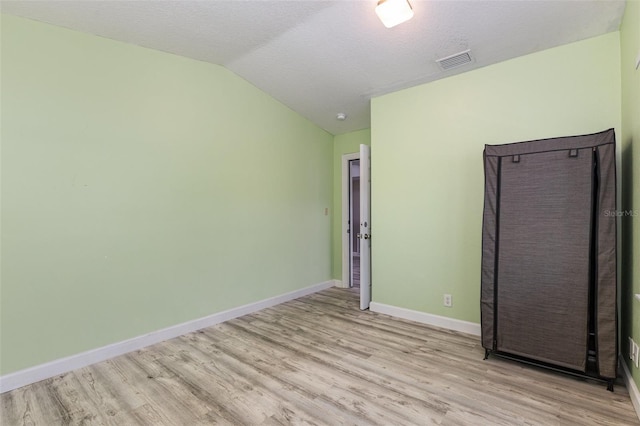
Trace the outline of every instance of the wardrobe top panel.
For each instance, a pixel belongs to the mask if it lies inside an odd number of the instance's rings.
[[[590,148],[608,144],[615,144],[615,133],[613,128],[597,133],[584,135],[561,137],[535,140],[499,145],[485,145],[485,155],[496,157],[530,154],[553,151]]]

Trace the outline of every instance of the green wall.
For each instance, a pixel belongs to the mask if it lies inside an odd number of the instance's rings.
[[[333,149],[333,204],[332,227],[332,277],[337,280],[342,280],[342,242],[341,238],[342,202],[342,155],[352,153],[359,152],[359,148],[360,144],[370,145],[371,137],[371,132],[369,128],[340,135],[334,136]]]
[[[375,229],[372,266],[373,298],[376,302],[478,323],[480,319],[479,310],[482,210],[483,206],[483,168],[482,153],[484,144],[497,144],[541,138],[597,132],[613,126],[620,135],[620,62],[619,33],[609,34],[525,56],[441,80],[372,99],[372,225]],[[443,293],[453,294],[453,308],[444,308]]]
[[[632,336],[635,342],[640,344],[640,301],[634,300],[633,294],[640,294],[640,70],[635,70],[635,61],[640,53],[640,1],[628,1],[620,32],[621,52],[622,100],[622,210],[631,214],[622,218],[622,317],[622,352],[636,383],[640,388],[640,371],[628,361],[627,336]]]
[[[324,210],[331,207],[332,136],[222,67],[10,16],[2,16],[2,130],[2,172],[1,371],[5,374],[331,279],[331,222]]]

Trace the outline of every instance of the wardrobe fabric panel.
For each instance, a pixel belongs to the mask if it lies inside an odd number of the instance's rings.
[[[584,149],[574,157],[570,157],[567,150],[521,155],[517,163],[508,157],[502,159],[501,180],[497,301],[497,350],[528,357],[585,372],[587,351],[587,330],[589,295],[588,291],[590,252],[592,149]]]
[[[583,372],[593,368],[589,358],[595,353],[597,374],[604,378],[616,378],[617,327],[616,316],[616,226],[615,135],[613,129],[594,134],[554,138],[501,145],[487,145],[484,152],[485,184],[482,242],[481,309],[482,345],[489,351],[506,353]],[[589,338],[591,329],[594,333],[595,349]]]
[[[494,338],[493,328],[494,322],[494,281],[495,277],[494,270],[496,255],[495,247],[496,241],[496,230],[498,182],[498,173],[499,157],[485,157],[485,190],[483,224],[482,266],[481,305],[481,330],[483,347],[488,348],[492,347],[492,343]]]
[[[599,185],[597,205],[596,264],[596,337],[597,359],[599,374],[604,377],[615,378],[617,373],[618,348],[617,337],[617,260],[616,251],[617,247],[616,220],[616,186],[615,143],[597,146],[598,176]]]

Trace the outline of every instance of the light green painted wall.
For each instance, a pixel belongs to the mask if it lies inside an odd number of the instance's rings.
[[[371,137],[371,132],[369,128],[340,135],[334,136],[333,149],[333,204],[332,227],[332,263],[333,279],[342,280],[342,249],[341,236],[342,194],[342,155],[352,153],[359,152],[359,148],[360,144],[370,145]]]
[[[640,343],[640,301],[634,300],[633,293],[640,294],[640,70],[635,70],[635,61],[640,53],[640,1],[628,1],[620,32],[621,50],[622,100],[622,204],[622,211],[630,213],[634,216],[624,216],[622,220],[622,305],[623,327],[621,348],[624,354],[628,354],[627,336],[632,336],[635,342]],[[640,371],[633,366],[626,355],[625,358],[636,383],[640,388]]]
[[[482,211],[484,190],[482,153],[484,145],[594,132],[613,127],[620,133],[620,55],[618,32],[536,53],[373,99],[372,106],[372,225],[375,229],[375,238],[372,248],[373,301],[478,323],[480,319],[479,310]],[[453,308],[443,308],[443,293],[453,294]]]
[[[1,370],[4,374],[331,279],[331,224],[323,209],[332,207],[332,136],[225,69],[217,66],[18,18],[2,16],[2,181]]]

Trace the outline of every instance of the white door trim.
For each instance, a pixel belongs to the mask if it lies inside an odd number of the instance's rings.
[[[360,160],[360,152],[355,152],[357,153],[342,154],[342,209],[341,220],[342,274],[342,288],[348,288],[350,283],[350,258],[350,248],[349,239],[351,235],[347,233],[348,229],[348,224],[350,212],[349,196],[350,188],[350,171],[349,162],[353,160]],[[351,232],[359,232],[358,230],[354,231],[353,224],[352,225]]]

